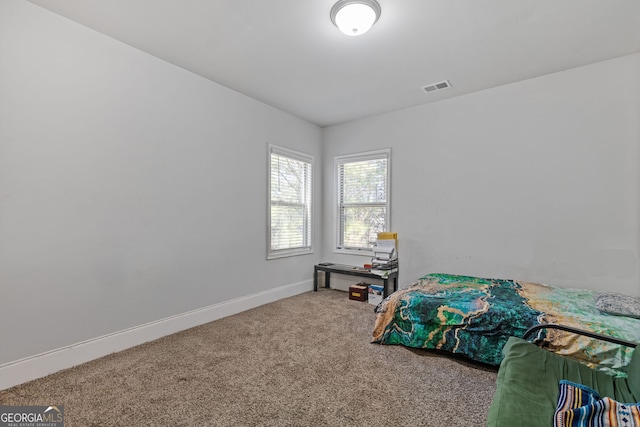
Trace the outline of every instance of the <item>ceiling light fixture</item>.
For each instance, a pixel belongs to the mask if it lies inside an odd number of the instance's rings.
[[[381,13],[381,9],[379,3],[375,0],[339,0],[332,8],[330,14],[331,20],[338,29],[345,34],[351,36],[357,36],[363,34],[368,31],[379,18]]]

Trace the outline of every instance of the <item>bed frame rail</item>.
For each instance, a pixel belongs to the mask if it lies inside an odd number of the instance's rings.
[[[628,341],[610,336],[596,333],[568,326],[557,324],[548,323],[542,324],[535,325],[527,330],[523,335],[523,339],[527,340],[537,332],[542,329],[556,329],[568,332],[586,336],[591,338],[598,339],[617,344],[633,348],[635,348],[639,344],[629,341]]]

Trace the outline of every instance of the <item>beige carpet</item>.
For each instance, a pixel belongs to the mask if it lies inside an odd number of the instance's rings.
[[[66,427],[81,426],[481,426],[485,424],[487,411],[495,389],[496,370],[430,352],[369,343],[374,322],[373,306],[367,303],[350,301],[346,292],[322,289],[289,298],[176,334],[0,392],[0,405],[64,405]]]

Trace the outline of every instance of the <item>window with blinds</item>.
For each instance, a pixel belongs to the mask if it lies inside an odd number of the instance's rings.
[[[268,259],[304,254],[312,252],[312,174],[313,156],[269,144],[269,196],[268,219]]]
[[[366,252],[370,251],[377,238],[377,233],[390,230],[390,187],[389,183],[390,169],[390,149],[386,149],[353,155],[335,157],[337,184],[337,237],[336,250],[341,251],[361,251]]]

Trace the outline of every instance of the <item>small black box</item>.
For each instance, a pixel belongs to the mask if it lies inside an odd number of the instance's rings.
[[[368,297],[368,285],[360,283],[360,284],[351,285],[349,288],[349,299],[353,300],[362,301],[367,301]]]

